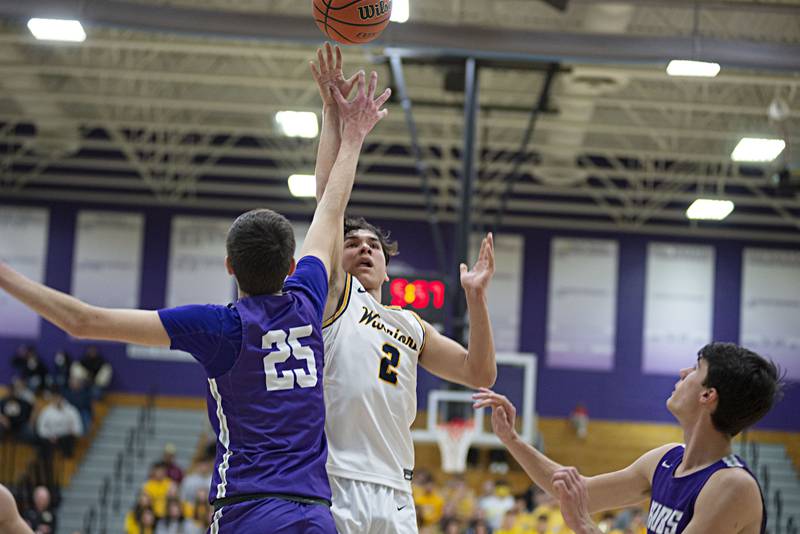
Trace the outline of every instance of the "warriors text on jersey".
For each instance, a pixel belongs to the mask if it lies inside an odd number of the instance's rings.
[[[384,307],[371,296],[356,278],[347,273],[341,306],[323,326],[325,357],[324,389],[326,410],[326,429],[329,451],[327,468],[330,475],[384,485],[406,492],[411,492],[410,481],[414,464],[414,450],[410,428],[416,414],[417,362],[425,342],[425,330],[419,317],[413,312],[393,307]]]
[[[325,467],[327,451],[324,427],[322,316],[327,295],[327,275],[321,260],[307,255],[298,262],[295,273],[285,281],[283,294],[242,298],[232,306],[188,306],[158,311],[171,340],[171,348],[191,353],[205,368],[208,378],[208,416],[217,435],[217,453],[209,500],[261,493],[275,493],[330,500],[331,494]]]
[[[675,471],[682,461],[685,450],[683,446],[677,446],[666,453],[657,467],[653,477],[651,505],[647,522],[647,534],[681,534],[692,519],[696,500],[704,486],[711,476],[719,470],[731,468],[741,468],[752,474],[742,460],[734,455],[728,456],[701,470],[685,476],[675,477]],[[762,519],[761,534],[766,533],[766,508],[763,508],[763,496],[762,499]]]

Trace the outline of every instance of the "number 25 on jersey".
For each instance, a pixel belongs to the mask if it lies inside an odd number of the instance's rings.
[[[266,376],[266,387],[268,391],[274,391],[294,389],[296,385],[302,388],[310,388],[316,386],[318,379],[314,354],[311,348],[300,344],[299,340],[310,336],[313,330],[311,325],[289,329],[288,336],[285,330],[273,330],[266,333],[262,339],[262,348],[268,350],[275,349],[262,359]],[[304,368],[284,369],[280,374],[276,366],[285,362],[293,355],[297,362],[306,362],[307,372]]]

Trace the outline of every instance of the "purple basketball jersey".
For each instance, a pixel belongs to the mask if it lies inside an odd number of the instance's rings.
[[[706,483],[713,474],[722,469],[733,468],[743,468],[753,475],[739,457],[731,455],[720,460],[706,468],[686,476],[674,477],[675,471],[682,461],[685,450],[683,446],[677,446],[666,453],[657,467],[653,477],[651,505],[647,522],[647,534],[681,534],[693,518],[695,501]],[[766,533],[766,507],[763,507],[761,533]]]
[[[331,492],[326,472],[327,444],[324,433],[325,411],[323,396],[323,351],[320,302],[314,303],[300,281],[294,281],[295,289],[288,282],[283,294],[251,297],[239,300],[234,306],[241,320],[241,349],[232,367],[225,373],[209,379],[208,406],[209,419],[217,435],[217,455],[209,500],[255,493],[279,493],[330,500]],[[327,287],[324,268],[319,268],[320,284]]]

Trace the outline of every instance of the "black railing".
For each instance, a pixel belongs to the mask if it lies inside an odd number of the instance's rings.
[[[105,477],[99,490],[97,502],[89,507],[84,516],[84,534],[107,534],[109,518],[117,515],[121,509],[123,492],[127,495],[131,493],[135,467],[145,460],[146,445],[149,438],[155,434],[155,419],[154,415],[155,399],[155,393],[151,393],[144,406],[140,410],[135,424],[128,429],[121,448],[116,457],[112,474]]]
[[[776,515],[775,522],[776,527],[775,530],[775,534],[781,534],[781,527],[783,512],[783,501],[781,492],[779,489],[774,492],[774,499]]]

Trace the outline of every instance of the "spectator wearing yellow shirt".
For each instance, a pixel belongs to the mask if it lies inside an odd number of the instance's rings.
[[[152,510],[152,502],[148,494],[143,491],[141,491],[138,496],[134,507],[126,514],[124,526],[125,534],[141,534],[140,524],[142,513],[146,510]]]
[[[445,501],[443,497],[436,488],[433,478],[429,474],[424,473],[419,485],[416,486],[413,491],[414,501],[418,516],[422,518],[422,526],[437,525],[442,518]]]
[[[157,463],[152,468],[149,479],[144,483],[143,490],[151,499],[153,512],[157,518],[162,518],[166,516],[167,500],[171,490],[174,492],[174,482],[167,477],[166,466],[161,463]]]

